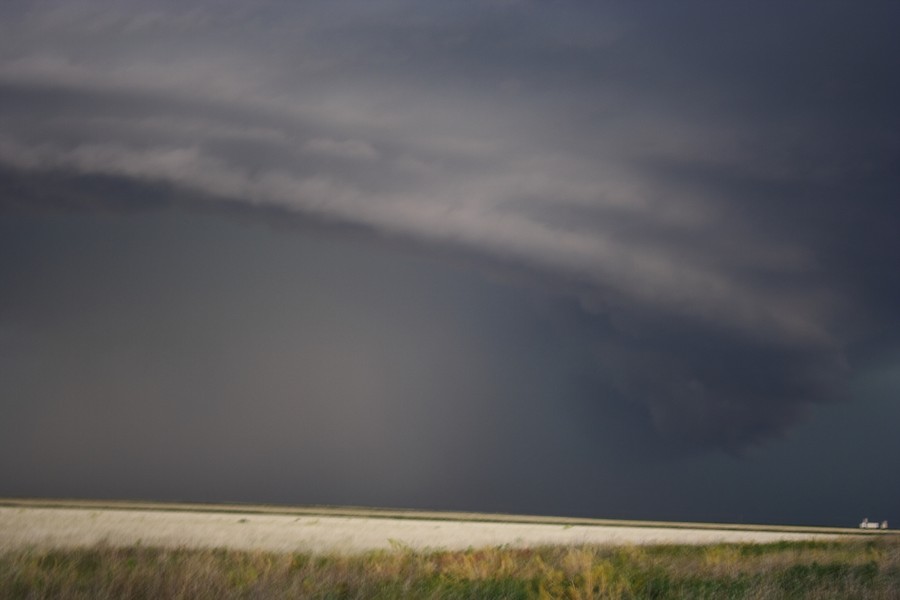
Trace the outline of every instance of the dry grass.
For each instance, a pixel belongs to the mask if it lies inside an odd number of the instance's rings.
[[[588,598],[900,598],[900,542],[891,537],[833,542],[787,542],[764,545],[590,547],[502,548],[424,553],[402,548],[359,555],[319,555],[211,550],[100,547],[72,550],[21,550],[0,554],[0,598],[148,598]]]

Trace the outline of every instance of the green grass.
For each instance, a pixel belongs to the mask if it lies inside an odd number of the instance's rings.
[[[98,547],[72,550],[20,550],[0,554],[0,598],[58,598],[62,599],[145,598],[319,598],[324,599],[381,598],[686,598],[842,598],[900,598],[900,542],[891,537],[862,540],[707,546],[549,547],[534,549],[497,548],[463,551],[417,552],[402,547],[359,555],[321,555],[209,550]]]

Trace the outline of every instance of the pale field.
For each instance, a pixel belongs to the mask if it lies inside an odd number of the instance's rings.
[[[535,517],[523,523],[510,516],[506,522],[441,518],[421,518],[412,513],[401,515],[370,515],[312,514],[312,510],[303,510],[302,514],[279,514],[273,510],[260,513],[220,510],[170,510],[124,508],[0,505],[0,551],[28,548],[69,548],[95,545],[212,548],[318,553],[353,553],[402,547],[419,550],[436,549],[454,550],[495,546],[530,547],[549,545],[587,545],[758,543],[846,538],[849,530],[738,528],[680,524],[669,528],[660,524],[645,525],[587,524],[551,522],[541,524]]]

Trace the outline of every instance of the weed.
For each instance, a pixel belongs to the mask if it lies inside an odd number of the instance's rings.
[[[323,599],[460,598],[524,599],[528,598],[607,599],[682,598],[893,598],[900,597],[900,542],[887,538],[874,541],[790,542],[762,545],[736,545],[629,547],[572,546],[519,549],[507,547],[472,549],[464,551],[420,552],[398,544],[390,550],[354,555],[285,554],[218,549],[200,550],[148,548],[144,546],[113,548],[106,546],[68,550],[22,550],[0,553],[0,598],[56,598],[74,600],[103,597],[154,598],[282,598],[299,597]]]

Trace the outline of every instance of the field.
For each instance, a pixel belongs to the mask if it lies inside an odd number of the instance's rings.
[[[391,548],[399,544],[414,550],[462,550],[472,547],[504,546],[526,548],[548,545],[603,545],[757,543],[788,541],[825,541],[862,533],[857,529],[745,526],[716,524],[664,523],[480,514],[353,509],[252,506],[206,506],[161,504],[66,502],[0,502],[0,549],[28,547],[82,547],[102,543],[116,547],[136,545],[171,548],[228,548],[234,550],[317,553],[370,551]]]
[[[0,598],[700,598],[900,598],[900,537],[893,533],[842,529],[624,522],[558,518],[313,508],[169,505],[119,503],[0,501]]]
[[[210,598],[787,598],[900,598],[900,546],[893,537],[825,542],[784,542],[769,544],[663,546],[502,548],[458,551],[421,552],[403,548],[352,555],[336,555],[132,547],[98,547],[62,550],[13,550],[0,555],[0,597],[80,599],[127,598]]]

